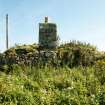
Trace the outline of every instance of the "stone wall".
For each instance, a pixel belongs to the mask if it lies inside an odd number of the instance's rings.
[[[38,66],[49,64],[47,65],[52,64],[52,66],[55,62],[56,64],[57,54],[57,53],[53,51],[41,51],[39,52],[37,51],[33,53],[21,54],[22,55],[15,54],[11,53],[13,54],[1,54],[0,57],[0,64],[1,66],[6,64],[9,65],[15,64],[24,65],[36,66],[40,65]]]

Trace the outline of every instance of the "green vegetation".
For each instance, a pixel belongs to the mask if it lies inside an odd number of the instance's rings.
[[[62,45],[57,49],[56,48],[57,57],[55,61],[54,62],[50,62],[50,59],[46,59],[49,61],[45,63],[42,59],[36,63],[39,65],[34,65],[34,66],[19,62],[22,64],[11,63],[7,64],[3,63],[3,64],[0,63],[0,105],[105,105],[105,54],[100,52],[93,46],[79,42],[74,41],[69,43]],[[19,57],[17,56],[22,57],[24,53],[27,56],[35,54],[38,50],[38,46],[36,45],[25,46],[20,46],[16,45],[16,47],[12,48],[0,55],[2,59],[0,62],[4,62],[3,61],[3,57],[5,58],[6,56],[6,62],[9,61],[13,62],[14,61],[9,58]]]
[[[73,68],[71,69],[67,67],[59,68],[50,68],[46,67],[42,69],[36,69],[34,66],[33,68],[27,67],[22,68],[17,65],[13,65],[13,70],[8,74],[7,74],[3,72],[0,73],[0,104],[3,105],[105,105],[105,66],[103,67],[100,66],[100,63],[102,62],[98,62],[95,67],[91,67],[83,68],[84,67]]]

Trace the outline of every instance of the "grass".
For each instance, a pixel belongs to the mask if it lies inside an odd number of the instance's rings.
[[[34,67],[32,68],[28,66],[24,67],[21,67],[17,65],[13,65],[13,70],[7,74],[4,72],[0,72],[0,105],[105,105],[105,83],[101,84],[101,83],[98,77],[95,73],[96,69],[98,68],[98,70],[101,68],[92,67],[85,67],[87,68],[80,67],[69,69],[71,68],[66,67],[52,68],[53,67],[37,68]]]

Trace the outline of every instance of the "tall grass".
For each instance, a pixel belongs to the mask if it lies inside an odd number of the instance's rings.
[[[105,105],[105,82],[103,82],[103,85],[101,82],[98,75],[97,76],[96,70],[98,69],[97,73],[98,72],[102,71],[102,69],[104,69],[103,74],[105,70],[104,68],[101,68],[98,62],[97,66],[93,67],[87,67],[85,68],[81,67],[73,68],[71,69],[65,66],[66,67],[60,68],[62,67],[57,68],[51,67],[38,68],[26,66],[27,67],[21,67],[17,65],[13,65],[12,68],[12,69],[7,75],[6,72],[0,72],[0,104],[3,105]]]

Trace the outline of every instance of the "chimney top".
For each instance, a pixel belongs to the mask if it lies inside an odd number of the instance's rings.
[[[48,17],[45,17],[45,23],[48,23]]]

